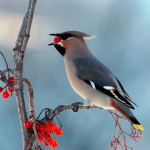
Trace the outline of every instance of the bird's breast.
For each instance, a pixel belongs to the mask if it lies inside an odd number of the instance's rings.
[[[94,89],[88,84],[84,81],[80,79],[76,76],[76,73],[75,68],[72,62],[70,61],[66,61],[65,59],[65,64],[67,76],[70,83],[74,91],[80,96],[84,99],[88,101],[87,105],[94,105],[107,109],[112,109],[111,105],[110,107],[111,99],[111,98],[99,91]]]
[[[82,80],[77,77],[76,74],[75,68],[72,62],[71,61],[69,62],[65,61],[66,73],[69,81],[71,85],[75,92],[83,98],[86,99],[87,95],[87,92],[85,91],[88,91],[83,89],[87,89],[88,85]]]

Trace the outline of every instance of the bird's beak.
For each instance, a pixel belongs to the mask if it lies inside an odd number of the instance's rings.
[[[56,36],[60,37],[60,34],[56,33],[48,34],[51,36]]]
[[[50,46],[54,45],[54,43],[49,43],[51,44],[47,44]]]
[[[57,34],[51,33],[53,34],[48,34],[51,36],[57,36]],[[50,46],[54,45],[54,43],[49,43],[51,44],[47,44]]]
[[[48,46],[59,44],[61,45],[61,35],[57,33],[48,34],[51,36],[57,36],[54,38],[54,42],[47,45],[50,45]]]

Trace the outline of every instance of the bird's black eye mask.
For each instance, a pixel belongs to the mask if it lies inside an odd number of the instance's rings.
[[[63,40],[67,40],[72,37],[74,36],[70,34],[63,34],[65,35],[60,35],[61,39]]]
[[[69,34],[59,34],[55,33],[57,34],[48,34],[50,35],[59,37],[63,40],[67,40],[71,37],[73,37],[73,35]]]

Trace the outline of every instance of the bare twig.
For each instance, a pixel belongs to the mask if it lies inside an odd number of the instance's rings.
[[[8,64],[6,59],[3,53],[0,51],[0,53],[4,60],[6,65],[7,71],[8,69],[9,70]],[[8,72],[8,79],[10,75],[9,72],[9,71]]]
[[[16,98],[18,110],[20,121],[22,133],[23,144],[24,150],[26,147],[27,141],[29,141],[30,136],[31,138],[31,133],[26,129],[23,127],[23,123],[27,118],[26,108],[25,105],[23,89],[22,77],[23,69],[23,63],[24,53],[26,49],[27,44],[29,37],[32,21],[34,11],[37,0],[29,0],[29,4],[28,7],[27,12],[23,20],[22,25],[20,29],[16,43],[16,45],[14,49],[13,48],[13,53],[14,71],[14,87],[16,94]],[[31,149],[31,147],[27,149]]]
[[[0,80],[4,82],[6,85],[12,89],[14,89],[14,86],[8,82],[8,80],[6,76],[3,72],[3,71],[0,70]]]
[[[24,19],[25,23],[22,24],[26,24],[26,29],[25,33],[22,34],[24,34],[24,38],[21,49],[22,52],[25,52],[28,41],[30,36],[30,32],[32,23],[34,11],[37,0],[30,0],[29,3],[29,5],[27,13]]]
[[[37,144],[37,149],[39,147],[39,143],[37,135],[36,124],[36,117],[34,109],[34,98],[32,85],[28,79],[27,78],[23,78],[23,81],[27,84],[28,88],[29,100],[30,116],[33,124],[33,129]]]
[[[96,106],[91,106],[77,105],[79,106],[73,105],[66,105],[68,106],[62,105],[60,105],[54,109],[55,110],[51,112],[53,113],[51,113],[46,117],[50,120],[53,120],[55,116],[56,116],[63,111],[68,110],[73,110],[73,111],[77,109],[87,109],[94,108],[98,108],[102,109],[100,107]],[[47,120],[46,119],[44,120],[43,121],[43,122]]]
[[[126,117],[122,116],[120,116],[116,113],[109,110],[108,110],[111,115],[115,121],[114,135],[110,145],[110,147],[114,149],[115,150],[120,146],[122,150],[133,150],[133,148],[128,146],[127,145],[127,137],[131,137],[129,138],[132,139],[137,143],[138,143],[138,139],[141,138],[142,138],[142,131],[140,130],[136,130],[133,126],[131,122],[131,133],[128,133],[124,131],[120,123],[119,124],[119,119],[123,119],[127,120]],[[120,141],[121,137],[123,140],[123,142]]]
[[[27,150],[31,150],[32,149],[35,138],[34,134],[31,134],[30,138],[28,140],[25,148],[23,149]]]

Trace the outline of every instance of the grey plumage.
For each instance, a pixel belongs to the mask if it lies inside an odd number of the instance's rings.
[[[108,68],[107,68],[94,57],[89,57],[91,58],[83,58],[85,59],[78,58],[74,60],[74,64],[76,68],[76,73],[77,77],[78,77],[83,80],[88,80],[93,82],[97,88],[95,89],[98,89],[102,91],[109,96],[116,99],[117,100],[108,90],[104,89],[104,86],[110,86],[114,88],[118,91],[118,96],[120,96],[122,100],[122,102],[131,108],[134,109],[134,108],[127,98],[126,99],[124,93],[119,85],[118,81],[115,77],[110,71]]]
[[[133,124],[135,128],[143,130],[144,129],[142,125],[140,125],[140,124],[134,116],[130,109],[134,109],[133,104],[137,105],[132,101],[130,97],[125,90],[120,82],[113,74],[109,69],[94,57],[90,51],[84,39],[88,38],[92,38],[94,36],[77,31],[67,31],[67,32],[52,34],[51,35],[60,37],[61,39],[60,41],[56,41],[54,37],[54,43],[49,44],[55,46],[55,47],[58,51],[64,58],[64,59],[66,70],[67,75],[70,83],[75,92],[79,94],[81,97],[85,99],[85,105],[95,105],[105,109],[115,109],[117,110],[128,118]]]

